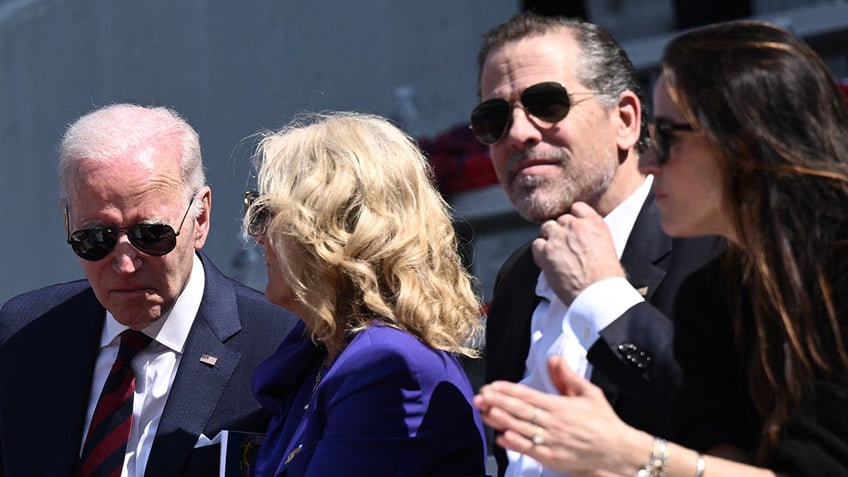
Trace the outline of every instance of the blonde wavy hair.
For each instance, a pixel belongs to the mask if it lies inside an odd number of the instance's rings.
[[[343,349],[352,335],[376,321],[414,335],[430,347],[476,358],[475,340],[482,325],[481,306],[473,288],[473,280],[462,265],[448,206],[435,188],[429,163],[411,139],[383,117],[347,112],[303,114],[279,131],[264,134],[257,151],[259,197],[247,211],[245,225],[264,207],[272,213],[264,235],[267,246],[273,247],[280,261],[277,265],[300,303],[314,315],[308,323],[314,340],[323,344],[332,358]]]

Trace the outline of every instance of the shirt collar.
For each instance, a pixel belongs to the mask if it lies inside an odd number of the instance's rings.
[[[653,179],[653,175],[648,175],[636,191],[632,194],[608,214],[603,218],[610,231],[618,258],[620,259],[622,255],[628,239],[636,220],[651,189]]]
[[[182,353],[189,331],[198,312],[205,287],[205,274],[203,266],[197,254],[195,253],[191,272],[187,284],[177,299],[173,307],[169,310],[158,320],[145,327],[142,331],[159,343],[177,352]],[[101,334],[101,348],[105,347],[114,341],[120,333],[129,328],[116,321],[113,315],[107,309],[103,330]]]
[[[653,175],[648,175],[639,188],[608,214],[603,218],[610,231],[613,241],[617,256],[620,259],[630,234],[641,209],[651,189]],[[536,287],[536,295],[551,301],[555,295],[547,281],[544,272],[540,272]]]

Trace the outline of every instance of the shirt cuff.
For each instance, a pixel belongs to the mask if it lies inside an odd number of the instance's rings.
[[[633,306],[645,300],[624,277],[612,277],[597,282],[584,289],[574,300],[567,310],[565,319],[570,321],[577,337],[587,351],[600,336],[600,331],[606,327]]]

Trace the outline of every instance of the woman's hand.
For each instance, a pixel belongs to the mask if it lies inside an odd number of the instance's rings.
[[[502,381],[483,386],[473,402],[480,411],[486,424],[504,433],[495,440],[502,447],[528,455],[546,467],[578,477],[634,476],[651,454],[654,439],[651,435],[628,426],[618,418],[600,389],[571,370],[561,357],[555,356],[548,359],[548,369],[553,382],[561,395],[547,394],[523,385]],[[775,477],[773,471],[726,459],[742,457],[738,450],[724,446],[713,450],[724,458],[714,455],[707,456],[708,475],[756,476]],[[694,476],[698,453],[673,443],[668,443],[669,476]]]
[[[634,475],[651,449],[652,437],[623,423],[614,412],[600,389],[571,370],[563,358],[557,356],[549,358],[548,369],[553,382],[562,395],[548,394],[523,385],[502,381],[498,381],[482,387],[474,402],[487,425],[503,432],[495,441],[503,447],[528,455],[547,467],[569,474],[601,475],[606,472]]]

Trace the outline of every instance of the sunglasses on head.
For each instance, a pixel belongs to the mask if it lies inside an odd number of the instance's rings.
[[[676,123],[664,118],[656,118],[653,122],[649,124],[649,133],[657,154],[657,162],[660,166],[664,165],[668,162],[673,135],[677,132],[690,132],[694,131],[694,127],[690,124],[686,123]]]
[[[535,118],[551,125],[560,121],[567,116],[572,104],[570,96],[578,94],[596,94],[592,92],[569,93],[564,86],[555,82],[543,82],[528,87],[520,95],[520,102],[524,110]],[[495,98],[480,103],[472,111],[470,121],[470,127],[477,140],[484,144],[489,145],[497,143],[507,132],[511,128],[513,104],[502,98]]]
[[[251,211],[251,207],[259,197],[259,193],[255,191],[246,191],[244,201],[244,214],[251,213],[248,220],[247,231],[248,235],[255,238],[264,234],[271,217],[271,212],[266,204],[261,204],[255,207]]]
[[[193,202],[194,198],[192,198],[177,231],[167,224],[149,223],[140,223],[130,227],[120,228],[105,227],[99,226],[78,230],[68,235],[67,241],[71,246],[75,254],[88,261],[97,261],[106,257],[117,245],[119,234],[124,231],[132,246],[142,253],[153,256],[162,256],[167,254],[175,248],[178,236]],[[66,205],[66,212],[69,220],[70,216]]]

